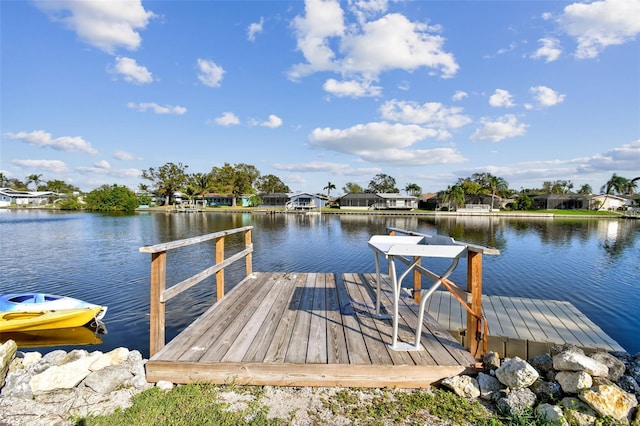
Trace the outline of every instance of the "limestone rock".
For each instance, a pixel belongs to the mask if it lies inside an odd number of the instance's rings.
[[[17,345],[14,340],[9,340],[0,346],[0,388],[4,387],[5,379],[11,363],[15,357],[17,350]]]
[[[56,389],[69,389],[74,387],[90,374],[89,366],[102,354],[98,352],[91,355],[83,355],[81,351],[71,351],[68,356],[62,358],[61,364],[52,366],[40,373],[33,376],[29,383],[34,394],[50,391]]]
[[[500,394],[501,389],[501,385],[499,381],[494,377],[488,374],[480,372],[476,380],[477,380],[479,386],[480,392],[480,398],[487,400],[494,400],[494,398]]]
[[[546,403],[542,403],[536,407],[536,411],[537,417],[544,419],[546,425],[547,424],[561,426],[568,426],[568,423],[565,417],[561,408],[557,406]]]
[[[606,377],[608,373],[608,368],[605,364],[585,355],[575,351],[565,351],[558,354],[553,357],[553,366],[556,370],[565,371],[584,371],[590,375],[597,376]]]
[[[586,426],[591,426],[595,425],[598,418],[597,413],[586,404],[576,397],[566,397],[561,400],[559,404],[563,409],[565,417],[571,425]]]
[[[485,355],[483,359],[483,364],[485,371],[486,372],[490,372],[488,371],[494,370],[500,367],[500,358],[498,353],[493,351],[488,351]]]
[[[84,381],[85,386],[89,387],[97,393],[106,394],[115,390],[127,380],[131,379],[133,376],[127,369],[120,365],[110,365],[89,374]]]
[[[559,383],[542,380],[538,380],[529,387],[536,395],[537,400],[543,403],[555,403],[561,399],[562,395],[562,389]]]
[[[510,391],[505,397],[501,398],[497,401],[497,407],[501,410],[511,415],[522,415],[533,407],[536,402],[536,396],[529,388],[521,388]]]
[[[602,385],[583,390],[578,395],[580,399],[586,403],[592,408],[601,416],[609,416],[620,421],[627,418],[631,410],[637,406],[638,402],[635,396],[626,392],[614,385]]]
[[[97,360],[90,365],[89,368],[92,371],[96,371],[108,366],[119,365],[125,362],[129,355],[129,349],[122,347],[120,347],[100,356]]]
[[[512,389],[526,388],[535,382],[539,377],[538,372],[530,364],[518,357],[516,357],[503,363],[496,371],[496,376],[500,382]]]
[[[533,358],[529,362],[540,374],[544,376],[549,372],[553,370],[553,361],[552,357],[548,354],[542,354]]]
[[[563,391],[567,393],[573,394],[577,394],[580,390],[589,388],[593,385],[592,377],[584,371],[561,371],[556,374],[556,380],[560,385]]]
[[[620,378],[625,372],[626,368],[625,364],[620,360],[614,356],[608,353],[604,352],[597,352],[590,355],[591,358],[607,366],[608,370],[607,379],[613,382],[617,382]]]
[[[457,376],[446,378],[442,380],[442,384],[453,391],[453,392],[459,396],[470,398],[476,398],[480,396],[480,388],[477,380],[469,376],[461,375],[462,376]]]
[[[156,387],[164,391],[168,391],[172,390],[174,386],[172,382],[161,380],[156,383]]]

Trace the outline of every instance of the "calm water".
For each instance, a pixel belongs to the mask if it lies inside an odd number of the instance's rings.
[[[83,213],[58,213],[43,211],[10,211],[0,210],[0,293],[34,291],[62,294],[110,306],[105,321],[108,331],[86,349],[106,351],[121,346],[139,350],[148,357],[149,269],[150,255],[138,252],[139,247],[252,224],[254,245],[253,270],[258,271],[320,272],[375,272],[373,256],[366,243],[372,234],[384,234],[387,225],[425,233],[450,235],[456,239],[501,249],[501,256],[483,256],[483,292],[487,294],[561,300],[568,300],[631,353],[640,352],[640,319],[636,312],[640,303],[640,221],[597,219],[519,219],[476,217],[396,217],[357,215],[263,215],[216,213],[192,214],[143,213],[132,216],[107,216]],[[167,340],[174,336],[215,300],[215,283],[212,278],[167,304]],[[169,254],[168,284],[176,283],[210,265],[214,250],[213,244],[203,244],[195,248],[180,249]],[[237,265],[226,272],[227,290],[238,281],[245,267]],[[462,263],[451,278],[466,287],[466,262]],[[239,247],[243,242],[239,235],[230,245]],[[58,347],[37,347],[37,351],[46,352]]]

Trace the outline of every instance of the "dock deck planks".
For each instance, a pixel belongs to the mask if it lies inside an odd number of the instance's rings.
[[[374,317],[375,296],[369,278],[358,274],[304,273],[261,273],[253,273],[154,355],[146,364],[148,381],[168,380],[177,383],[205,382],[268,385],[305,386],[395,387],[412,388],[426,387],[443,378],[472,371],[476,361],[448,332],[433,319],[426,316],[422,342],[427,350],[406,352],[394,351],[387,346],[391,339],[391,320],[381,320]],[[417,322],[417,304],[411,299],[404,299],[401,306],[400,337],[410,342]],[[389,288],[385,288],[383,306],[390,309]]]
[[[466,312],[449,292],[437,290],[427,304],[421,341],[425,351],[394,351],[389,348],[392,332],[391,320],[375,319],[375,274],[346,273],[341,275],[329,273],[258,273],[252,274],[235,287],[153,356],[146,364],[148,381],[168,380],[177,383],[201,382],[296,386],[399,387],[408,388],[425,387],[446,377],[472,371],[476,360],[463,347],[461,333],[466,326]],[[625,351],[622,347],[579,311],[570,302],[483,295],[483,311],[489,326],[489,350],[497,351],[503,356],[529,358],[546,351],[554,344],[572,343],[587,351]],[[399,306],[399,340],[413,343],[418,315],[418,303],[404,295]],[[383,275],[381,305],[384,312],[392,312],[391,290],[388,277]]]
[[[503,356],[519,356],[523,358],[529,358],[546,351],[554,344],[574,344],[588,352],[601,351],[625,351],[621,346],[573,305],[565,301],[533,299],[517,297],[493,296],[483,295],[483,311],[489,327],[489,349],[498,352]],[[448,306],[449,301],[457,303],[452,295],[446,291],[437,291],[427,305],[427,312],[455,336],[460,336],[465,327],[457,327],[456,322],[442,314],[441,307]],[[466,311],[462,310],[462,325],[466,320]]]

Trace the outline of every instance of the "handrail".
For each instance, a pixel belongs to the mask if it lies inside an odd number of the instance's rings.
[[[139,253],[151,253],[150,291],[150,357],[165,346],[165,303],[172,298],[201,282],[205,279],[215,274],[216,282],[217,300],[224,298],[224,268],[240,260],[245,259],[245,272],[247,277],[252,274],[252,260],[253,246],[251,238],[252,225],[194,237],[149,246],[139,247]],[[204,242],[215,240],[215,264],[192,276],[166,289],[166,257],[168,251]],[[244,233],[245,249],[225,259],[224,254],[225,237],[238,233]]]
[[[398,233],[416,236],[424,236],[424,244],[444,244],[461,245],[467,247],[467,287],[466,291],[452,281],[447,279],[444,286],[465,308],[469,312],[467,316],[466,341],[465,347],[473,354],[486,350],[486,320],[483,316],[482,309],[482,254],[499,255],[500,251],[496,249],[454,240],[449,236],[425,234],[393,227],[386,227],[387,232],[391,235]],[[413,292],[414,298],[419,304],[421,301],[422,273],[432,281],[439,279],[432,272],[420,265],[420,260],[413,258],[419,263],[414,267]],[[408,265],[411,261],[401,256],[397,258]],[[484,344],[482,351],[479,346],[481,340]],[[485,322],[483,329],[481,321]]]

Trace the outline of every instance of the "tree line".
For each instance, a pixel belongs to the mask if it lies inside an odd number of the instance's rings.
[[[149,204],[152,197],[163,199],[165,206],[173,203],[177,193],[190,200],[203,199],[205,194],[216,193],[231,196],[232,206],[236,206],[236,199],[244,195],[249,195],[252,206],[261,204],[259,193],[291,193],[290,189],[279,177],[272,174],[262,175],[255,166],[243,163],[215,166],[207,173],[188,173],[186,164],[170,162],[158,167],[151,167],[141,172],[145,182],[138,185],[138,194],[123,185],[104,185],[86,194],[84,202],[87,209],[99,211],[132,210],[140,204]],[[570,180],[544,181],[541,188],[516,190],[509,188],[508,182],[504,178],[487,173],[475,173],[469,177],[461,178],[437,194],[442,200],[455,208],[464,203],[466,197],[476,195],[491,195],[492,202],[497,197],[514,199],[514,208],[525,210],[531,206],[531,196],[546,194],[561,194],[572,193],[574,186]],[[38,191],[47,191],[69,195],[80,192],[79,188],[59,180],[43,181],[41,174],[30,174],[24,181],[7,178],[0,172],[0,186],[20,190],[28,190],[32,182]],[[381,172],[373,177],[366,188],[354,182],[347,182],[342,188],[343,193],[400,193],[395,178]],[[640,177],[626,178],[615,174],[601,187],[600,192],[607,195],[613,194],[630,196],[636,194]],[[415,183],[408,183],[401,189],[409,195],[419,196],[423,189]],[[61,204],[72,210],[82,207],[76,197],[68,196]],[[329,199],[332,191],[338,187],[329,181],[323,189]],[[576,193],[583,194],[592,194],[591,185],[585,184]]]

